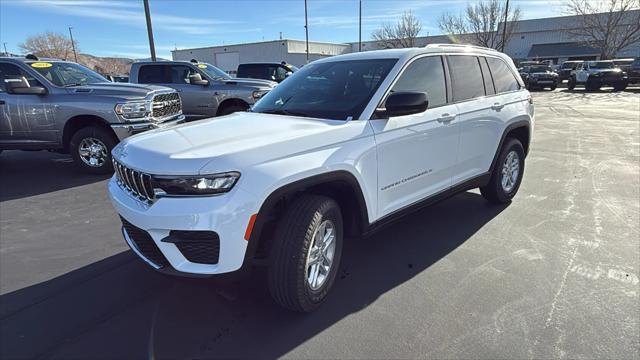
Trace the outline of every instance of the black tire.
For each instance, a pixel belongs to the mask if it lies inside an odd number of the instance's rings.
[[[81,171],[92,174],[105,174],[113,172],[113,169],[111,157],[111,151],[117,143],[117,139],[109,130],[99,126],[90,126],[79,129],[72,135],[69,146],[69,151],[76,165]],[[88,142],[91,139],[99,140],[105,148],[103,154],[105,155],[100,159],[104,159],[97,165],[93,166],[83,160],[80,154],[80,146],[86,138]]]
[[[276,229],[270,251],[268,270],[268,280],[270,292],[273,298],[278,304],[287,309],[299,312],[311,312],[321,305],[325,299],[335,279],[340,263],[343,239],[343,225],[341,212],[339,206],[333,199],[318,195],[302,195],[289,206],[280,220]],[[307,258],[310,254],[310,248],[313,243],[313,239],[316,229],[328,219],[333,223],[335,232],[335,245],[332,262],[329,271],[324,280],[317,289],[313,290],[307,279]]]
[[[558,85],[552,85],[550,88],[551,92],[552,91],[556,90],[557,86]]]
[[[517,192],[522,181],[524,170],[524,160],[525,158],[524,149],[520,141],[514,138],[507,138],[494,167],[489,183],[485,186],[480,188],[482,196],[491,203],[502,204],[510,202]],[[510,190],[506,191],[502,185],[502,175],[503,165],[507,159],[507,156],[513,151],[518,155],[519,170],[517,179]]]
[[[247,110],[249,108],[246,106],[235,104],[232,105],[229,105],[224,107],[220,112],[220,116],[228,115],[237,112],[243,112]]]
[[[568,82],[567,86],[568,90],[574,90],[576,85],[576,81],[573,77],[569,79]]]
[[[628,84],[624,82],[620,83],[618,83],[614,84],[614,91],[618,92],[619,91],[623,91],[627,88]]]

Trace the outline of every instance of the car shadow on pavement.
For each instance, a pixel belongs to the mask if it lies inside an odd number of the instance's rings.
[[[12,200],[46,193],[84,185],[107,179],[111,175],[92,175],[83,173],[77,169],[70,156],[44,151],[3,151],[0,157],[0,201]]]
[[[118,254],[45,282],[0,296],[0,358],[139,358],[273,358],[282,356],[346,317],[359,312],[378,300],[384,294],[417,276],[438,276],[425,272],[434,264],[447,256],[507,207],[490,205],[477,193],[467,192],[408,216],[388,226],[369,238],[347,240],[339,273],[331,293],[324,305],[312,314],[290,313],[273,303],[268,292],[264,270],[257,270],[247,279],[233,282],[224,280],[177,278],[159,274],[149,269],[129,251]],[[396,306],[411,306],[410,300]],[[363,329],[351,329],[354,336]]]

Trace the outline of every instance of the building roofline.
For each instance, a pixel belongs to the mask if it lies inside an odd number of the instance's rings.
[[[281,42],[303,42],[304,44],[305,40],[292,39],[284,39],[280,40],[272,40],[260,41],[244,43],[226,44],[209,46],[189,48],[171,50],[171,52],[186,51],[208,49],[224,47],[242,46],[258,44],[276,43]],[[309,41],[310,44],[336,45],[351,46],[351,43],[338,43],[315,41]]]

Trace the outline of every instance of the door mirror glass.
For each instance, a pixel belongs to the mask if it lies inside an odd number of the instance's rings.
[[[43,95],[47,93],[47,89],[41,86],[31,86],[25,77],[21,76],[7,76],[4,80],[7,93],[12,94],[24,94]]]
[[[428,107],[428,103],[427,94],[423,92],[394,92],[386,99],[385,106],[386,110],[385,113],[388,117],[408,115],[419,113],[426,111]]]

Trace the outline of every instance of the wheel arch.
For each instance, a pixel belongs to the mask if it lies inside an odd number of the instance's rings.
[[[494,168],[498,159],[500,152],[507,138],[513,138],[517,139],[522,143],[526,157],[529,151],[531,138],[531,126],[529,121],[525,120],[519,120],[507,126],[504,131],[502,135],[500,140],[499,145],[496,150],[490,169],[490,173],[493,173]]]
[[[239,98],[228,98],[221,102],[218,107],[216,112],[216,116],[220,116],[223,112],[224,109],[230,106],[234,106],[234,105],[246,107],[248,109],[250,105],[245,101]]]
[[[72,117],[66,121],[63,131],[62,138],[62,143],[64,151],[69,152],[69,147],[70,141],[74,133],[81,129],[85,127],[92,126],[98,126],[108,130],[117,140],[117,137],[112,128],[110,127],[108,122],[104,119],[98,116],[85,114],[86,115],[77,115]]]
[[[258,211],[250,238],[248,247],[244,262],[265,258],[268,253],[271,238],[275,230],[279,216],[289,203],[301,195],[311,193],[330,197],[338,203],[341,209],[345,228],[345,234],[352,236],[358,236],[368,227],[368,212],[365,198],[360,185],[356,177],[346,170],[338,170],[302,179],[282,186],[273,191],[265,200]]]

